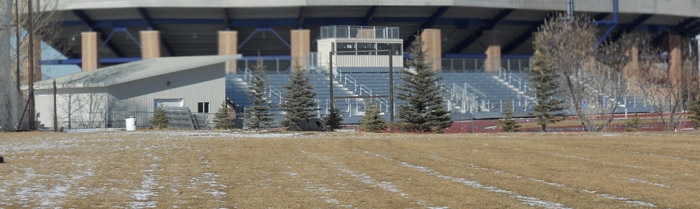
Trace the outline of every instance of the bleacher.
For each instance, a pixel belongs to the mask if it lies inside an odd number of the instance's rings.
[[[513,102],[512,109],[515,117],[527,117],[532,110],[534,104],[533,90],[529,85],[529,77],[527,73],[517,70],[512,71],[504,69],[498,72],[468,71],[455,71],[447,70],[437,74],[441,80],[439,84],[447,100],[446,108],[451,111],[453,120],[468,120],[474,118],[501,118],[504,106],[508,103]],[[346,68],[335,68],[333,77],[334,83],[334,96],[389,96],[389,77],[388,68]],[[227,97],[236,105],[239,112],[243,111],[245,107],[250,105],[247,94],[250,71],[242,70],[237,74],[227,74]],[[316,68],[309,68],[308,75],[316,93],[316,99],[319,110],[316,115],[320,117],[327,115],[330,101],[328,85],[330,80],[327,72]],[[365,108],[364,102],[368,99],[344,98],[336,98],[336,105],[343,115],[345,124],[359,123]],[[285,94],[283,86],[287,84],[289,73],[280,73],[272,72],[268,74],[269,89],[267,93],[270,103],[278,105],[282,103]],[[632,112],[647,112],[651,109],[644,103],[644,98],[630,94],[618,103],[617,113]],[[396,87],[402,84],[403,70],[395,67],[394,72],[395,99],[394,105],[396,109],[406,102],[396,99],[399,92]],[[380,108],[386,120],[389,121],[389,97],[376,98],[380,104]],[[277,107],[271,111],[277,122],[283,118],[283,112]]]

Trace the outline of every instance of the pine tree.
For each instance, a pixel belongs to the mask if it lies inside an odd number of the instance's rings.
[[[361,126],[365,132],[382,132],[386,126],[386,123],[383,117],[380,116],[380,110],[379,105],[375,102],[368,102],[365,104],[366,108],[363,118],[361,120]]]
[[[164,110],[163,110],[162,106],[159,106],[155,112],[150,122],[152,127],[156,129],[166,129],[169,121]]]
[[[397,88],[400,91],[397,96],[398,99],[406,101],[408,103],[399,107],[397,117],[401,119],[404,124],[401,126],[404,131],[429,132],[434,131],[441,132],[442,129],[450,127],[452,123],[449,113],[445,107],[445,100],[437,84],[440,80],[437,76],[437,69],[431,69],[431,64],[426,59],[426,55],[423,49],[423,43],[420,36],[417,35],[410,48],[411,59],[407,61],[406,65],[410,69],[416,70],[413,72],[404,68],[403,84]]]
[[[641,125],[641,123],[640,118],[639,118],[637,113],[635,113],[633,117],[628,121],[626,123],[627,126],[626,131],[631,132],[633,132],[638,131]]]
[[[252,86],[249,89],[250,93],[249,98],[253,102],[246,112],[245,116],[247,128],[258,130],[269,128],[274,120],[269,112],[271,106],[265,93],[267,90],[267,81],[266,68],[263,64],[262,60],[259,55],[256,63],[253,67],[253,75],[251,79]]]
[[[694,99],[696,100],[692,101],[687,111],[693,115],[688,117],[693,123],[695,129],[697,130],[700,125],[700,95],[699,95]]]
[[[334,105],[333,104],[333,108],[330,108],[329,113],[324,119],[325,120],[325,124],[328,130],[332,131],[338,129],[342,128],[343,119],[342,114],[341,114],[339,109]]]
[[[215,115],[213,120],[216,124],[214,128],[217,129],[231,129],[233,128],[233,124],[230,119],[229,113],[228,112],[228,108],[225,101],[224,101],[221,106],[221,107]]]
[[[530,71],[531,79],[531,84],[535,91],[536,103],[534,107],[534,112],[532,113],[536,118],[538,124],[545,133],[547,128],[550,125],[563,120],[567,117],[562,113],[565,108],[565,100],[555,98],[553,97],[562,92],[559,87],[558,77],[559,76],[552,66],[548,56],[544,52],[543,46],[536,46],[536,51],[534,56],[533,67],[534,69]]]
[[[285,117],[280,124],[289,130],[294,130],[296,125],[301,121],[307,118],[311,118],[315,117],[314,112],[318,110],[316,107],[317,103],[314,101],[315,93],[308,77],[304,69],[300,65],[295,65],[292,74],[290,75],[288,84],[284,86],[285,90],[284,102],[282,105],[282,110],[286,112]]]
[[[512,105],[510,102],[506,102],[504,106],[503,115],[503,119],[500,126],[504,131],[505,132],[518,132],[521,125],[518,124],[512,117],[513,112],[512,111]]]

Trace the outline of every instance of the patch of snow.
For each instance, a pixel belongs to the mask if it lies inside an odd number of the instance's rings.
[[[411,168],[418,171],[424,172],[430,175],[447,180],[459,183],[475,188],[480,189],[484,189],[490,192],[503,194],[507,195],[524,203],[530,206],[534,206],[555,209],[560,209],[569,208],[560,203],[552,202],[539,199],[539,198],[520,195],[512,191],[505,190],[494,186],[487,186],[480,183],[476,181],[469,180],[464,178],[460,178],[444,175],[430,168],[421,166],[413,165],[409,163],[405,162],[401,162],[400,164],[405,167]]]
[[[633,200],[628,199],[630,198],[620,197],[608,194],[598,194],[598,196],[609,199],[625,201],[626,203],[631,204],[636,206],[651,207],[657,207],[653,204],[648,202]]]
[[[663,184],[650,182],[645,180],[643,180],[633,178],[628,179],[632,182],[644,183],[649,184],[654,186],[663,187],[665,188],[669,186],[667,186]]]

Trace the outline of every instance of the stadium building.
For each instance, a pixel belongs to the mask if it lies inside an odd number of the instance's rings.
[[[250,75],[248,69],[260,54],[270,74],[270,101],[281,103],[286,76],[295,61],[307,69],[318,94],[319,116],[325,114],[330,102],[329,83],[336,89],[335,95],[344,98],[335,100],[349,123],[356,122],[362,116],[363,100],[349,97],[365,95],[386,95],[388,87],[388,59],[392,60],[395,67],[403,67],[404,52],[417,35],[421,33],[434,68],[442,70],[443,85],[454,120],[499,116],[504,102],[513,102],[517,114],[525,114],[533,100],[528,94],[527,79],[523,71],[530,68],[533,32],[549,17],[559,12],[567,12],[568,0],[434,0],[430,1],[376,0],[343,1],[333,0],[270,0],[264,1],[216,0],[62,0],[59,6],[61,34],[57,41],[49,41],[56,46],[64,48],[66,59],[41,59],[40,64],[78,65],[85,72],[112,65],[162,57],[221,55],[241,54],[242,58],[225,64],[226,94],[230,105],[240,112],[249,104],[245,93]],[[617,39],[623,34],[638,31],[646,31],[658,37],[671,33],[694,38],[700,31],[700,2],[685,0],[581,0],[573,2],[573,8],[576,13],[589,15],[599,24],[601,37]],[[333,82],[329,79],[327,61],[330,56],[336,56],[332,67]],[[380,102],[383,113],[389,112],[387,99]],[[636,104],[644,102],[631,97],[628,102]],[[151,108],[154,101],[146,101],[147,107]],[[213,111],[218,104],[210,103]],[[330,55],[333,50],[340,53]],[[140,111],[154,111],[148,108]]]

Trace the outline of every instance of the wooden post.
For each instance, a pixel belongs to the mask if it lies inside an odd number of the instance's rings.
[[[56,82],[54,78],[53,83],[53,116],[54,114],[53,122],[54,132],[58,132],[57,121],[57,100],[56,102],[57,95],[56,97],[57,91]]]

